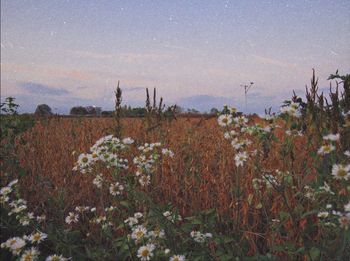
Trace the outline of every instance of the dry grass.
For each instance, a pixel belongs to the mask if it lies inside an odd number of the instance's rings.
[[[207,119],[181,118],[171,123],[164,123],[162,127],[147,133],[141,119],[123,119],[123,136],[129,136],[135,139],[138,143],[160,141],[175,153],[174,158],[161,166],[154,177],[148,192],[157,202],[164,203],[170,202],[179,209],[182,214],[186,216],[201,210],[215,208],[220,217],[231,217],[235,220],[237,213],[237,204],[239,204],[240,225],[244,235],[251,243],[251,251],[254,252],[259,246],[259,237],[257,233],[266,240],[273,240],[277,242],[284,239],[271,237],[266,225],[269,219],[277,217],[280,212],[286,210],[286,204],[278,193],[268,194],[266,191],[259,195],[254,190],[252,184],[253,178],[261,177],[261,170],[285,169],[289,163],[280,159],[280,151],[282,142],[275,143],[268,157],[263,160],[263,165],[260,170],[255,169],[253,163],[247,164],[244,175],[237,185],[235,174],[234,153],[231,146],[223,137],[222,131],[217,124],[215,118]],[[99,205],[95,189],[92,184],[93,177],[76,173],[71,170],[78,155],[72,155],[73,150],[78,153],[88,151],[89,147],[99,138],[113,132],[115,120],[108,118],[50,118],[52,119],[38,121],[35,126],[17,139],[18,153],[21,165],[27,170],[27,175],[21,179],[24,197],[29,201],[33,208],[50,211],[48,204],[48,199],[58,197],[63,190],[65,196],[64,200],[66,211],[77,205]],[[296,150],[293,174],[303,178],[300,188],[315,178],[312,173],[306,173],[307,166],[312,164],[308,155],[308,141],[306,137],[298,137],[295,141]],[[295,230],[295,235],[309,220],[300,220],[300,224],[287,224],[291,230]],[[233,189],[238,185],[241,191],[241,201],[237,202]],[[288,203],[292,208],[296,206],[296,200],[291,192],[288,196]],[[278,128],[275,132],[276,136],[283,140],[284,131]],[[265,208],[261,209],[255,207],[262,200]],[[253,195],[252,202],[248,202],[249,195]]]

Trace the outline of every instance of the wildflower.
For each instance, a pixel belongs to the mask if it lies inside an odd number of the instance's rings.
[[[138,219],[134,217],[129,217],[128,219],[124,220],[124,223],[128,224],[130,227],[135,226],[133,225],[138,224]]]
[[[349,226],[350,222],[350,218],[349,215],[345,216],[347,215],[342,215],[344,216],[341,216],[338,220],[340,224],[340,227],[345,229],[347,230]]]
[[[36,248],[32,247],[32,248],[25,251],[22,255],[20,259],[20,261],[28,261],[37,260],[40,253]]]
[[[40,223],[46,220],[46,215],[40,215],[42,216],[38,216],[37,215],[36,220]]]
[[[5,196],[11,193],[12,192],[12,188],[8,186],[1,188],[0,193],[0,195]]]
[[[331,204],[327,204],[326,207],[326,209],[331,209],[332,207],[332,205]]]
[[[134,217],[138,219],[138,218],[142,218],[143,216],[143,214],[139,212],[135,212],[137,213],[134,213]]]
[[[147,230],[143,225],[140,225],[136,226],[133,230],[132,235],[131,233],[131,238],[135,240],[135,241],[139,241],[147,235]]]
[[[319,189],[323,191],[331,194],[332,195],[336,194],[332,191],[331,190],[330,186],[325,182],[324,181],[324,186],[319,187]]]
[[[164,230],[157,228],[155,230],[151,231],[148,232],[148,236],[150,237],[159,238],[164,238],[165,234]]]
[[[57,256],[59,255],[53,254],[55,255],[51,255],[46,258],[45,261],[66,261],[70,259],[66,258],[65,258],[61,255]]]
[[[165,249],[164,252],[166,255],[170,253],[170,249]]]
[[[350,212],[350,200],[349,203],[345,205],[344,204],[344,209],[346,212]]]
[[[129,145],[135,142],[134,141],[132,138],[128,137],[126,139],[125,137],[122,141],[123,143]]]
[[[77,164],[82,168],[88,167],[92,161],[92,156],[89,154],[80,154],[78,158]]]
[[[212,238],[212,234],[210,233],[208,233],[204,234],[198,231],[192,231],[190,234],[191,236],[196,242],[201,243],[206,242],[204,241],[208,238]]]
[[[139,257],[141,261],[145,261],[150,260],[150,259],[153,255],[153,252],[155,248],[155,245],[153,244],[148,244],[145,246],[141,246],[138,250],[137,256]]]
[[[322,211],[324,212],[319,212],[317,216],[320,218],[327,218],[329,215],[330,214],[326,211]]]
[[[14,255],[18,255],[26,244],[25,240],[19,237],[14,237],[7,240],[7,241],[1,244],[1,248],[5,248],[5,247],[9,249]]]
[[[9,201],[10,198],[7,196],[0,196],[0,203],[3,204]]]
[[[171,257],[170,257],[169,261],[185,261],[186,260],[184,255],[175,255]]]
[[[146,186],[150,184],[150,176],[148,175],[142,175],[139,180],[140,185],[142,186]]]
[[[74,212],[69,212],[69,214],[65,219],[65,221],[67,224],[76,223],[78,222],[79,218],[78,214],[72,213]]]
[[[41,232],[37,232],[33,234],[28,238],[31,243],[36,243],[38,244],[47,238],[47,234]]]
[[[103,179],[101,175],[102,174],[98,174],[98,176],[97,174],[93,181],[93,184],[98,188],[102,188],[102,185]]]
[[[335,178],[336,179],[343,179],[348,180],[350,176],[350,165],[345,166],[341,164],[334,164],[332,168],[332,174]]]
[[[76,206],[75,209],[75,211],[82,213],[87,211],[91,208],[90,207],[86,206]]]
[[[239,152],[235,157],[235,161],[236,167],[243,166],[244,162],[246,161],[248,157],[246,152],[245,151],[243,152]]]
[[[227,114],[222,114],[224,115],[220,115],[218,118],[218,123],[221,127],[225,127],[229,126],[232,122],[232,116]]]
[[[237,112],[237,109],[234,107],[230,107],[229,109],[231,114],[233,114]]]
[[[344,155],[348,157],[350,157],[350,151],[348,150],[344,152]]]
[[[165,148],[163,149],[162,150],[162,154],[166,156],[168,156],[172,158],[174,155],[174,153],[170,150]]]
[[[18,179],[16,179],[12,181],[8,184],[8,187],[12,187],[14,185],[18,183]]]
[[[335,150],[335,146],[331,145],[324,145],[320,147],[317,153],[321,155],[325,155],[330,153],[331,152]]]
[[[340,134],[338,133],[336,134],[329,134],[325,136],[323,136],[323,138],[324,140],[337,141],[340,139]]]
[[[94,207],[90,209],[91,212],[95,212],[96,211],[96,207]]]
[[[236,125],[241,126],[245,126],[245,125],[248,121],[248,119],[247,118],[243,116],[239,116],[239,117],[234,118],[234,122],[235,120]]]
[[[124,186],[122,185],[118,182],[115,183],[110,185],[110,186],[109,190],[111,195],[116,196],[116,195],[120,195],[124,189]]]
[[[300,112],[298,110],[300,104],[299,103],[291,102],[289,106],[285,106],[280,109],[281,113],[285,113],[289,115],[294,117],[298,117],[300,116]]]

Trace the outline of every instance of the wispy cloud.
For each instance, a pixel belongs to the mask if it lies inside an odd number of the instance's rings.
[[[80,51],[73,51],[73,55],[82,58],[97,60],[117,60],[123,62],[133,63],[134,62],[138,62],[157,61],[171,58],[172,56],[168,54],[162,53],[158,53],[154,52],[148,53],[127,52],[119,53],[102,53],[98,52],[82,51],[78,50]]]
[[[274,58],[262,56],[256,55],[252,55],[252,56],[257,62],[267,64],[276,66],[280,67],[289,68],[297,68],[297,66],[296,64],[284,61]]]
[[[34,94],[40,94],[57,96],[62,95],[69,94],[70,92],[63,88],[58,88],[42,84],[30,82],[23,82],[19,83],[20,87],[24,90]]]
[[[143,91],[147,88],[145,87],[123,87],[125,88],[121,88],[123,92],[132,92],[139,91]]]
[[[96,52],[82,51],[74,51],[74,54],[79,57],[82,58],[99,59],[97,60],[113,59],[114,57],[114,55],[110,54],[100,53]]]

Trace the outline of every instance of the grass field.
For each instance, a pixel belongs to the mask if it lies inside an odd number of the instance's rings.
[[[232,108],[225,108],[217,117],[203,118],[179,117],[176,121],[157,117],[120,119],[121,139],[106,136],[115,133],[117,121],[113,118],[67,118],[57,117],[34,119],[33,126],[17,134],[8,131],[1,144],[12,144],[2,162],[2,227],[2,258],[10,258],[10,254],[36,257],[38,249],[24,250],[29,245],[37,246],[43,241],[39,251],[46,255],[57,253],[78,260],[304,260],[346,260],[349,256],[349,224],[350,174],[349,155],[350,143],[348,86],[344,86],[343,98],[329,107],[323,107],[309,96],[306,103],[296,97],[287,102],[278,116],[268,115],[264,118],[238,115]],[[18,176],[18,184],[8,184]],[[24,236],[24,246],[18,237]],[[39,240],[32,239],[36,232]],[[14,242],[6,241],[11,236]],[[28,202],[18,201],[21,197]]]

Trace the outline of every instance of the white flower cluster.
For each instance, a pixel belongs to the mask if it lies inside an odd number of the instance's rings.
[[[164,217],[173,223],[175,223],[177,221],[182,221],[182,219],[181,215],[177,214],[178,213],[174,213],[171,211],[165,211],[163,214]]]
[[[340,134],[332,134],[333,133],[323,136],[323,140],[333,143],[334,144],[325,144],[323,145],[319,148],[317,153],[320,155],[324,155],[323,156],[330,153],[336,149],[335,144],[334,142],[338,141],[340,138]]]
[[[210,233],[202,233],[198,231],[191,231],[190,236],[191,234],[191,236],[194,240],[195,241],[199,243],[204,243],[207,239],[212,238],[212,234]]]
[[[144,187],[148,186],[151,182],[151,175],[154,171],[154,165],[156,162],[160,157],[160,149],[161,145],[160,141],[155,143],[146,143],[142,146],[137,147],[140,152],[141,150],[141,155],[134,157],[133,162],[136,166],[137,170],[135,175],[138,179],[140,185]],[[166,148],[161,148],[161,152],[164,156],[173,157],[174,153],[170,150]]]
[[[290,102],[290,104],[288,105],[283,106],[280,111],[283,114],[287,114],[294,117],[299,117],[301,116],[300,107],[300,103],[296,102]]]
[[[278,188],[276,187],[281,186],[282,183],[285,182],[291,177],[289,172],[287,171],[281,171],[277,169],[276,171],[275,169],[275,175],[269,174],[264,174],[262,179],[256,178],[255,178],[252,180],[253,188],[257,190],[261,189],[264,185],[267,189]]]
[[[118,182],[110,184],[109,190],[111,195],[115,196],[120,195],[121,195],[124,190],[124,186]]]
[[[38,248],[39,244],[43,242],[47,238],[47,234],[37,231],[29,235],[25,235],[22,237],[13,237],[2,243],[1,244],[1,248],[7,249],[15,256],[20,256],[18,260],[23,261],[27,261],[36,260],[39,258],[40,252]],[[61,256],[55,255],[51,255],[44,260],[51,261],[55,260],[64,261],[69,260]],[[29,245],[36,245],[34,247]],[[29,246],[30,248],[25,249]]]
[[[1,203],[9,208],[8,216],[16,215],[15,216],[16,218],[22,226],[27,226],[31,223],[30,222],[35,220],[40,223],[41,222],[45,221],[46,217],[43,215],[35,217],[33,212],[27,212],[28,208],[27,206],[27,202],[25,200],[16,198],[17,194],[13,193],[18,182],[18,179],[11,181],[8,185],[0,189],[0,193]],[[10,198],[12,197],[13,199]]]
[[[229,112],[227,111],[234,112],[231,114],[227,113],[223,114],[218,117],[218,123],[221,127],[225,127],[226,131],[224,134],[224,138],[230,141],[232,146],[236,152],[235,159],[234,157],[236,167],[243,166],[248,159],[250,155],[253,155],[257,153],[257,151],[248,152],[248,147],[252,144],[252,140],[245,137],[248,135],[257,135],[269,133],[272,131],[275,126],[271,123],[264,127],[257,124],[249,126],[248,123],[248,119],[244,115],[238,116],[236,114],[236,110],[231,108],[225,107],[224,111]],[[270,115],[267,120],[267,121],[271,122],[274,118]],[[236,128],[230,130],[229,127]]]
[[[153,230],[148,230],[146,226],[147,221],[143,224],[140,224],[144,216],[141,212],[135,212],[134,215],[124,220],[124,223],[128,225],[131,230],[131,234],[128,235],[128,238],[133,240],[136,245],[142,245],[138,249],[137,253],[137,257],[141,260],[150,260],[154,255],[155,249],[162,250],[163,248],[164,254],[168,255],[171,251],[163,246],[162,247],[162,242],[165,242],[158,239],[165,239],[165,231],[156,226]],[[177,260],[184,261],[186,256],[181,255],[173,255],[169,260]]]
[[[108,135],[99,139],[90,149],[90,153],[84,153],[80,154],[76,163],[73,169],[74,171],[78,171],[78,170],[82,173],[86,173],[91,172],[94,164],[99,161],[104,162],[108,168],[127,169],[128,167],[128,160],[124,158],[120,157],[121,152],[126,149],[134,142],[132,138],[126,138],[122,140],[117,138],[112,135]]]

